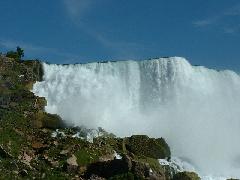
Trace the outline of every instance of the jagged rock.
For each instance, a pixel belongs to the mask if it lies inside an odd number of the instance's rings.
[[[6,151],[2,145],[0,145],[0,157],[3,158],[13,158],[13,156],[7,151]]]
[[[19,174],[23,177],[28,176],[28,171],[24,169],[20,171]]]
[[[153,139],[155,138],[149,138],[148,136],[144,135],[135,135],[128,138],[127,138],[125,142],[127,144],[125,145],[127,150],[137,155],[151,157],[151,158],[160,159],[170,158],[171,155],[169,146],[168,145],[163,138]]]
[[[31,167],[30,163],[33,157],[29,156],[25,151],[23,155],[21,158],[23,163],[29,166],[30,167]]]
[[[67,171],[71,173],[74,172],[76,172],[78,169],[77,157],[74,155],[71,156],[71,157],[67,159]]]
[[[77,159],[75,155],[72,155],[71,157],[67,159],[67,162],[69,165],[78,166],[77,161]]]
[[[173,180],[200,180],[200,178],[196,173],[192,172],[180,172],[176,174],[175,174],[173,178]]]
[[[99,161],[102,162],[113,160],[114,160],[114,154],[106,154],[108,155],[104,155],[100,157],[99,156]]]

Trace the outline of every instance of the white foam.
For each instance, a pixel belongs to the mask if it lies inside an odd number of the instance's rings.
[[[115,151],[114,150],[114,155],[115,159],[122,159],[122,156]]]

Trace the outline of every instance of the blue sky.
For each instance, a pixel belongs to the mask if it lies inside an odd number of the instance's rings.
[[[182,56],[187,58],[192,64],[199,65],[203,65],[211,68],[224,69],[232,69],[240,73],[240,0],[186,0],[182,1],[178,0],[43,0],[39,1],[33,0],[2,0],[0,3],[0,51],[14,49],[18,45],[25,49],[26,58],[38,58],[53,63],[74,63],[107,60],[144,59],[166,56]]]

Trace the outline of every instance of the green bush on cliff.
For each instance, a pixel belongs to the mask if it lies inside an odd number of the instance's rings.
[[[16,51],[8,51],[6,55],[6,57],[12,58],[16,60],[21,60],[22,57],[24,57],[24,50],[18,46],[16,49]]]

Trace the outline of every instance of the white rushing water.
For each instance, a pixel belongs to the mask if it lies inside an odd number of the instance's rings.
[[[240,135],[240,76],[232,71],[218,71],[199,66],[191,66],[188,61],[183,58],[177,57],[140,61],[124,61],[101,63],[93,63],[73,65],[53,65],[43,64],[44,68],[44,80],[34,85],[33,92],[39,96],[46,97],[47,101],[46,112],[59,114],[69,125],[84,125],[89,128],[102,127],[108,131],[112,132],[119,136],[128,136],[134,134],[146,134],[153,137],[164,137],[170,146],[173,156],[180,157],[191,164],[203,175],[208,175],[232,177],[236,177],[240,178],[240,145],[239,141]]]

